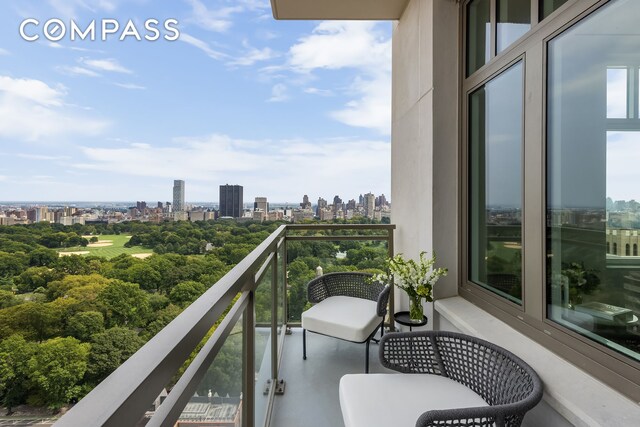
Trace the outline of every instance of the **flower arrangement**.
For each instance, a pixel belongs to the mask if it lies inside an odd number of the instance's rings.
[[[427,252],[422,251],[417,262],[412,259],[405,260],[401,253],[395,256],[386,260],[386,265],[388,272],[374,276],[374,280],[388,283],[392,282],[399,288],[406,292],[410,301],[410,319],[417,323],[423,321],[423,311],[422,300],[424,299],[429,302],[433,301],[432,291],[434,284],[438,281],[440,277],[446,276],[449,271],[445,268],[433,268],[436,261],[435,253],[432,257],[427,257]]]

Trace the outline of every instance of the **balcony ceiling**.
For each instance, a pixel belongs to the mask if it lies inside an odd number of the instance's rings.
[[[400,18],[409,1],[410,0],[271,0],[274,19],[285,20],[396,20]]]

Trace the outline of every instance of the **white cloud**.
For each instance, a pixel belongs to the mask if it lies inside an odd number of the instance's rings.
[[[373,69],[391,70],[391,39],[383,36],[378,30],[376,22],[360,21],[323,21],[313,31],[312,35],[301,38],[298,43],[290,48],[290,58],[289,63],[292,68],[302,71],[310,71],[316,69],[330,69],[353,68],[368,70]]]
[[[254,64],[260,61],[266,61],[274,58],[278,56],[278,54],[268,47],[260,49],[253,47],[245,40],[243,44],[246,50],[242,55],[226,63],[231,66],[249,66]]]
[[[362,21],[355,22],[325,21],[317,25],[312,34],[301,38],[289,51],[288,67],[295,72],[306,74],[318,70],[333,70],[350,69],[355,70],[357,76],[345,94],[352,98],[342,109],[330,112],[329,116],[340,122],[350,126],[372,129],[384,135],[389,135],[391,127],[391,37],[380,31],[378,23]],[[327,94],[313,88],[308,88],[304,92],[315,94]]]
[[[190,35],[182,32],[179,40],[186,43],[191,45],[203,51],[210,57],[214,59],[219,60],[224,58],[228,56],[221,52],[215,50],[210,47],[209,44],[201,40]]]
[[[0,175],[0,182],[2,182],[7,181],[8,177],[3,175]]]
[[[134,90],[145,90],[148,89],[144,86],[137,85],[132,83],[114,83],[114,85],[125,89]]]
[[[58,13],[64,17],[74,17],[78,15],[79,11],[97,12],[101,11],[106,12],[114,12],[117,8],[117,0],[48,0],[50,6],[54,8]]]
[[[241,4],[231,7],[225,7],[212,10],[208,9],[206,5],[199,0],[184,0],[192,7],[192,13],[189,19],[189,21],[193,22],[202,28],[210,31],[219,32],[226,32],[232,25],[231,15],[238,12],[242,12],[243,8]]]
[[[75,66],[60,66],[55,69],[64,74],[70,75],[90,77],[98,77],[101,75],[96,72],[83,67]]]
[[[389,135],[391,132],[391,88],[390,75],[386,73],[379,73],[379,74],[367,80],[360,78],[356,79],[352,87],[352,91],[360,98],[348,102],[343,109],[331,112],[330,116],[336,120],[350,126],[373,129],[384,135]]]
[[[1,48],[0,49],[0,56],[6,55],[10,55],[10,52],[8,50]]]
[[[61,85],[56,88],[52,88],[42,81],[27,79],[16,79],[6,76],[0,76],[0,92],[13,98],[22,99],[44,106],[53,106],[58,107],[62,106],[62,99],[66,93],[66,89]]]
[[[312,197],[331,197],[339,192],[349,198],[369,190],[389,193],[390,159],[390,145],[387,141],[344,139],[339,138],[320,140],[242,140],[223,135],[212,135],[199,138],[178,138],[169,146],[161,147],[144,144],[128,144],[118,148],[105,148],[83,147],[82,151],[88,162],[74,165],[78,170],[98,171],[102,177],[106,172],[116,175],[171,179],[178,177],[185,179],[189,190],[193,181],[208,182],[206,189],[223,182],[237,183],[245,186],[245,199],[260,195],[267,195],[271,201],[286,201],[299,195],[308,194]],[[210,200],[215,199],[215,191],[198,195],[189,192],[189,198]]]
[[[20,153],[16,155],[19,156],[17,157],[33,160],[54,161],[59,160],[63,160],[70,159],[70,157],[66,156],[56,156],[42,155],[32,154]]]
[[[287,86],[281,83],[277,83],[279,84],[274,85],[272,89],[272,97],[266,102],[283,102],[289,99],[288,90]]]
[[[304,92],[308,94],[323,96],[334,96],[334,92],[330,90],[325,89],[321,89],[313,87],[309,87],[304,89]]]
[[[38,141],[45,138],[51,139],[64,136],[77,135],[89,136],[98,134],[107,127],[107,122],[78,113],[77,109],[63,102],[68,92],[63,86],[52,87],[41,81],[29,79],[16,79],[5,76],[0,76],[0,138],[7,138],[31,141]]]
[[[87,67],[95,69],[100,71],[129,74],[134,73],[120,64],[117,60],[112,58],[106,59],[96,59],[82,58],[78,61],[82,64],[86,65]]]

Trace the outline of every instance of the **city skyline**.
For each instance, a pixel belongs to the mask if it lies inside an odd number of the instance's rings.
[[[190,182],[187,200],[211,200],[221,182],[245,182],[248,199],[268,193],[273,200],[288,201],[302,194],[358,193],[362,187],[390,194],[390,163],[391,23],[318,21],[277,23],[272,20],[269,0],[183,0],[165,3],[109,1],[8,0],[0,6],[0,180],[0,199],[37,201],[58,200],[167,200],[165,181],[178,176]],[[24,19],[75,21],[82,24],[107,17],[126,22],[132,18],[177,19],[181,35],[178,41],[159,40],[155,42],[71,40],[26,42],[17,30]]]

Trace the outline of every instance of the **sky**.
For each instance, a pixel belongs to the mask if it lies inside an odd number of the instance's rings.
[[[312,201],[340,195],[345,201],[367,192],[390,195],[391,26],[390,22],[274,21],[268,0],[3,0],[0,6],[0,201],[28,201],[72,200],[77,201],[171,201],[173,179],[186,180],[186,201],[217,202],[219,184],[244,185],[245,202],[264,195],[272,202],[298,202],[307,193]],[[44,35],[48,20],[60,19],[68,33],[58,42],[49,41]],[[72,20],[82,32],[94,19],[97,23],[96,40],[70,39]],[[104,19],[117,19],[121,29],[103,42],[101,26]],[[154,36],[144,25],[150,19],[159,20],[160,39],[151,42],[144,35]],[[172,34],[162,26],[170,18],[178,21],[179,40],[167,41]],[[20,25],[27,19],[37,19],[40,25],[28,24],[24,32],[27,37],[40,36],[32,43],[21,38]],[[119,40],[130,19],[142,41],[132,36]],[[61,30],[55,22],[49,27],[53,36],[61,36]]]

